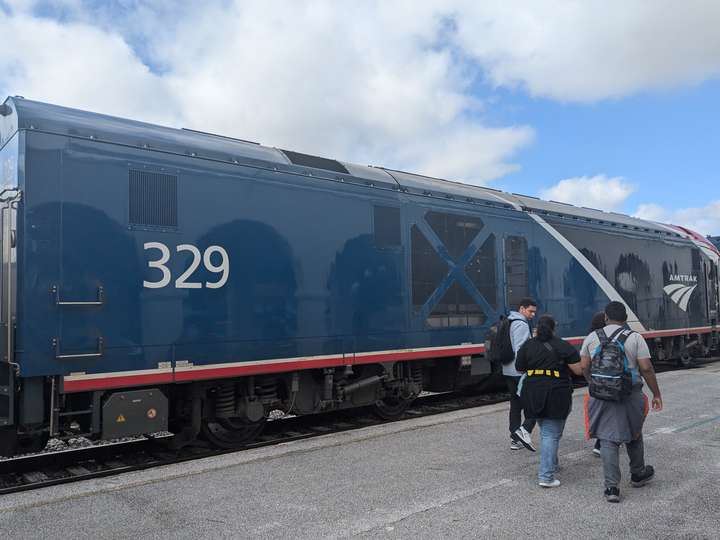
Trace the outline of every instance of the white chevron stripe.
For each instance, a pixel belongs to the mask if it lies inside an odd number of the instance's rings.
[[[688,292],[681,300],[678,305],[679,305],[680,309],[684,311],[687,311],[687,307],[693,292],[697,286],[696,284],[695,286],[691,287]]]
[[[569,241],[558,231],[538,215],[531,212],[525,212],[531,218],[535,221],[563,246],[591,276],[597,284],[610,300],[622,302],[625,305],[628,316],[628,324],[630,328],[638,332],[645,332],[646,329],[637,316],[627,304],[616,290],[599,270]],[[489,194],[508,204],[512,205],[514,209],[523,212],[523,208],[509,196],[507,198],[493,193]]]
[[[599,270],[571,243],[558,231],[539,216],[532,213],[527,214],[540,225],[570,253],[593,278],[598,285],[610,300],[620,302],[625,305],[628,317],[628,324],[632,330],[643,333],[646,329],[637,316],[627,304],[618,292]]]
[[[679,304],[679,303],[681,299],[691,288],[690,286],[683,286],[683,287],[677,290],[672,294],[670,296],[671,298],[674,302]]]
[[[672,301],[676,303],[681,310],[686,311],[692,294],[696,288],[697,284],[692,286],[679,284],[676,283],[665,286],[663,289],[669,296]]]
[[[665,286],[663,290],[669,295],[670,295],[679,289],[681,289],[685,286],[681,284],[670,284],[672,285]]]

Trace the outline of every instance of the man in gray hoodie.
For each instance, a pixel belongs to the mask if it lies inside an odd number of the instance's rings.
[[[535,425],[535,420],[526,418],[522,422],[522,403],[517,393],[517,389],[521,375],[515,368],[515,360],[502,366],[503,373],[510,393],[509,431],[512,439],[510,449],[515,450],[520,449],[524,446],[530,450],[535,451],[531,441],[530,434]],[[519,349],[531,336],[531,329],[530,322],[535,316],[537,312],[537,302],[531,298],[525,298],[521,300],[517,311],[511,311],[508,317],[510,321],[510,337],[512,348],[516,358]]]

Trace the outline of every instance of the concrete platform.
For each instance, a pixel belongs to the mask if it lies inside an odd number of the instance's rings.
[[[577,392],[560,450],[562,487],[547,491],[536,485],[538,453],[508,450],[507,404],[498,405],[348,432],[200,461],[0,498],[0,537],[9,539],[60,538],[358,538],[720,538],[720,364],[702,368],[659,375],[666,410],[649,415],[645,430],[646,461],[656,467],[656,480],[646,487],[635,489],[628,486],[627,457],[623,456],[622,503],[610,504],[603,500],[601,463],[582,436],[581,392]]]

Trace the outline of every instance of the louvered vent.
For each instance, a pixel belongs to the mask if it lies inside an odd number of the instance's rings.
[[[129,175],[129,221],[131,225],[135,225],[159,227],[177,227],[177,176],[153,172],[130,170]]]
[[[348,174],[350,173],[342,164],[337,161],[321,157],[285,150],[281,150],[293,164],[322,169]]]

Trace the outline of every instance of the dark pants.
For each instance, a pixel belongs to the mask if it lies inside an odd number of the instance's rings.
[[[529,432],[531,432],[536,424],[535,419],[529,418],[526,417],[524,422],[522,422],[522,403],[519,396],[517,396],[517,387],[521,377],[505,376],[506,384],[511,395],[510,399],[509,428],[511,434],[515,432],[521,425]]]
[[[621,478],[621,474],[619,462],[619,448],[622,443],[606,440],[601,440],[601,454],[606,488],[613,487],[617,487]],[[625,444],[630,463],[630,470],[631,474],[640,474],[645,470],[644,455],[644,445],[642,435],[637,439]]]

